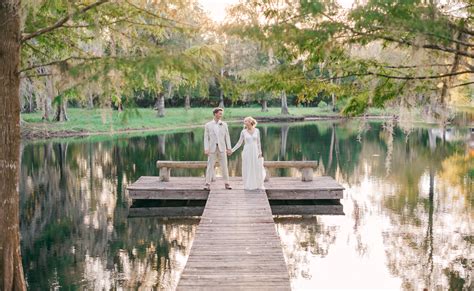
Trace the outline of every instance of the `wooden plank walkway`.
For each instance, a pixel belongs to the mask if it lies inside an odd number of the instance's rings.
[[[290,290],[290,281],[279,238],[276,231],[269,203],[264,191],[244,191],[242,182],[233,181],[234,190],[225,190],[220,182],[213,184],[199,225],[196,233],[188,260],[176,290]]]
[[[210,191],[203,190],[204,180],[202,177],[170,177],[169,182],[160,181],[159,177],[153,176],[142,176],[134,183],[127,188],[129,191],[129,197],[134,200],[141,199],[152,199],[193,200],[207,200]],[[325,176],[320,177],[314,177],[313,181],[302,182],[300,178],[292,177],[272,177],[270,181],[264,183],[268,199],[273,200],[296,200],[319,199],[342,199],[344,188],[331,177]],[[231,185],[237,185],[242,183],[242,177],[232,177],[230,180]],[[221,186],[223,182],[218,180],[213,184]]]

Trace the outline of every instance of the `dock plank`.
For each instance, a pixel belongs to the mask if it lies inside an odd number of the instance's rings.
[[[209,194],[207,202],[199,224],[187,263],[178,284],[178,290],[286,290],[290,290],[290,281],[279,238],[276,232],[269,203],[265,191],[224,190],[213,185]],[[235,188],[242,187],[241,182],[234,181]]]

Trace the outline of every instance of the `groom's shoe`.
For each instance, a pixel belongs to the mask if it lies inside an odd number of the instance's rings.
[[[205,184],[203,188],[205,190],[210,190],[210,184]]]
[[[225,184],[225,189],[229,189],[228,190],[232,189],[232,188],[229,184]]]

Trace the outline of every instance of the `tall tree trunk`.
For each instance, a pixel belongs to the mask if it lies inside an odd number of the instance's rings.
[[[89,96],[88,100],[89,98],[88,103],[88,109],[93,109],[94,107],[94,103],[93,101],[94,97],[92,92],[89,92],[88,95],[89,95],[88,98]]]
[[[185,109],[186,111],[190,109],[191,108],[190,99],[190,94],[186,94],[185,97]]]
[[[222,85],[222,81],[224,76],[224,69],[221,69],[220,76],[221,76],[220,91],[220,97],[219,106],[217,107],[224,108],[224,94]]]
[[[289,113],[287,102],[287,96],[285,91],[282,91],[281,94],[281,114],[284,115],[288,115]]]
[[[224,108],[224,101],[223,92],[221,89],[219,103],[218,107],[223,108]]]
[[[19,223],[19,194],[18,190],[19,184],[20,152],[20,103],[19,94],[20,78],[19,74],[20,56],[20,1],[16,0],[0,1],[0,18],[3,22],[0,26],[0,34],[3,38],[0,42],[0,94],[0,145],[0,200],[2,212],[0,216],[0,228],[2,232],[0,236],[0,285],[0,290],[26,290],[20,250]]]
[[[165,116],[165,95],[161,93],[158,96],[157,105],[157,107],[156,105],[158,111],[157,114],[160,118]],[[171,81],[168,83],[167,90],[167,97],[168,99],[171,98],[172,93],[173,89],[173,85]]]
[[[336,98],[337,100],[335,93],[333,93],[331,94],[332,102],[332,111],[335,112],[336,112]],[[329,71],[328,69],[330,78],[336,77],[337,74],[333,74],[332,70],[330,68]],[[331,79],[333,80],[329,81],[333,84],[338,83],[338,80]]]
[[[165,110],[164,95],[161,93],[159,93],[157,99],[156,105],[157,111],[157,116],[160,117],[160,118],[165,116]]]
[[[43,113],[42,120],[44,120],[49,121],[49,117],[51,106],[51,100],[48,94],[47,93],[44,97],[42,105]]]
[[[49,117],[51,109],[51,105],[52,101],[55,96],[54,84],[53,80],[53,76],[47,76],[46,79],[46,94],[44,95],[43,110],[43,115],[42,119],[48,121],[49,121]]]
[[[332,100],[332,111],[335,112],[336,112],[336,98],[334,93],[331,94]]]
[[[123,104],[120,100],[119,103],[117,107],[118,111],[121,112],[123,111]]]
[[[68,118],[66,110],[67,106],[67,101],[65,100],[61,100],[56,106],[55,121],[61,122],[68,121]]]
[[[22,112],[29,113],[33,113],[35,110],[35,106],[34,101],[33,94],[28,94],[27,99],[27,103],[25,107],[26,107],[24,111]]]
[[[262,100],[262,107],[261,111],[263,112],[267,112],[269,111],[268,109],[267,100]]]

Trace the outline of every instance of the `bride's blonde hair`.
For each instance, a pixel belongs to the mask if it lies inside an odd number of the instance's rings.
[[[252,127],[255,128],[257,124],[257,122],[253,117],[249,116],[244,119],[244,123],[247,121],[249,121]],[[244,124],[244,128],[247,128],[248,129],[245,124]]]

